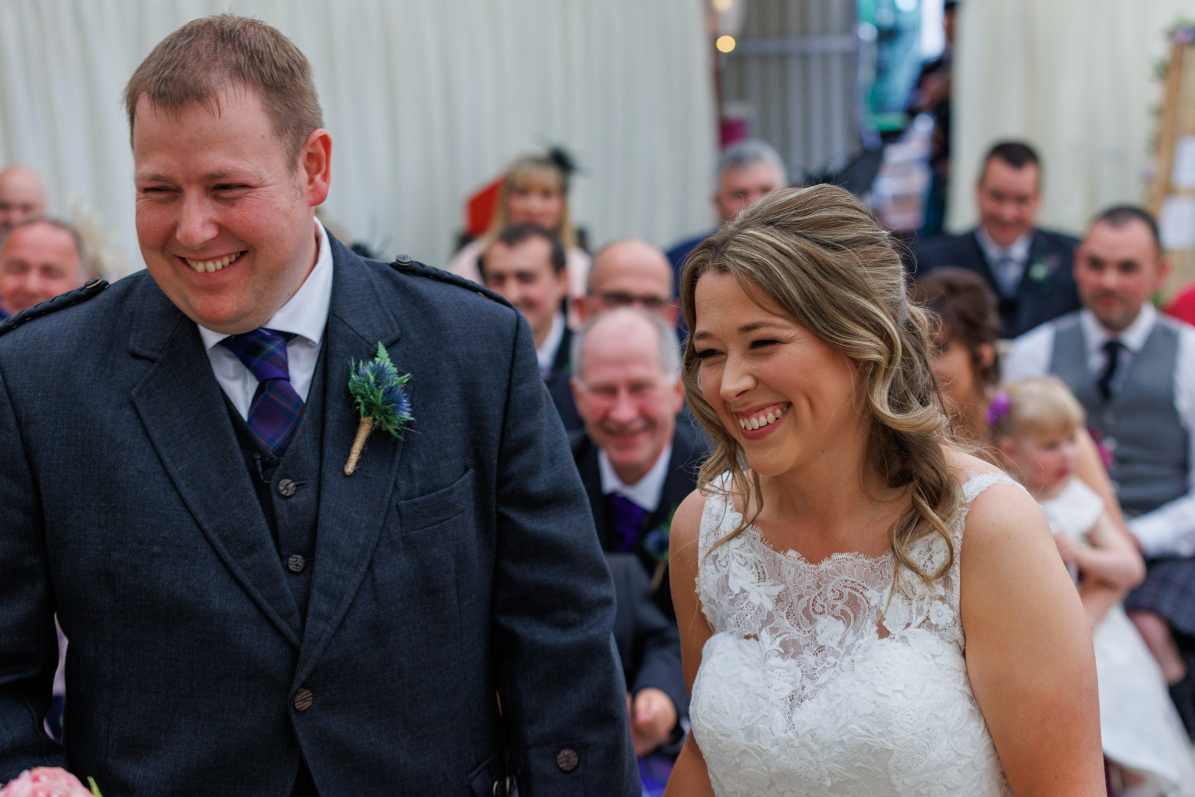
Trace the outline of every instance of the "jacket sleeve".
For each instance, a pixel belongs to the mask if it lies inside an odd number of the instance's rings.
[[[58,658],[53,601],[38,493],[2,370],[0,370],[0,785],[24,770],[39,766],[67,766],[63,750],[44,733],[43,722],[51,700],[52,684]]]
[[[649,687],[659,689],[669,696],[677,712],[678,722],[688,716],[688,697],[682,668],[679,632],[677,626],[665,616],[653,598],[650,580],[640,565],[636,561],[631,569],[631,595],[627,596],[633,605],[635,648],[641,652],[635,673],[630,677],[632,694]]]
[[[625,684],[613,643],[614,596],[609,571],[599,546],[588,503],[562,427],[539,372],[529,328],[520,314],[517,321],[496,475],[497,540],[493,605],[497,685],[520,797],[578,796],[605,797],[620,795],[639,797],[641,790],[626,714]]]

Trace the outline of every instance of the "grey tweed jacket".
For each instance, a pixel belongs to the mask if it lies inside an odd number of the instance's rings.
[[[325,342],[329,385],[347,381],[349,359],[369,359],[382,341],[400,372],[407,372],[414,424],[401,441],[375,432],[353,477],[340,472],[358,422],[347,390],[326,390],[318,527],[310,599],[303,624],[195,325],[179,312],[145,272],[121,280],[93,299],[29,322],[0,337],[0,783],[32,765],[60,765],[96,778],[105,795],[289,795],[302,756],[321,795],[493,795],[514,776],[522,797],[639,795],[638,777],[626,725],[625,686],[610,640],[614,609],[609,575],[564,434],[539,375],[529,328],[511,307],[419,265],[391,266],[361,259],[333,240],[334,278]],[[56,663],[54,613],[69,638],[66,738],[59,749],[40,730]]]

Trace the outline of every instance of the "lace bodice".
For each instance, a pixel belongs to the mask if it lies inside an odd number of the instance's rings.
[[[1010,794],[990,737],[967,678],[959,606],[959,556],[946,575],[929,586],[907,571],[896,577],[892,553],[876,557],[840,552],[815,565],[794,551],[774,551],[753,525],[725,544],[713,547],[741,523],[741,516],[716,483],[701,516],[697,589],[713,634],[705,645],[691,700],[692,726],[718,797],[777,797],[781,795],[848,794],[870,797],[931,794],[981,796]],[[1001,474],[973,475],[963,486],[964,511],[952,533],[956,550],[960,550],[965,512],[977,495],[993,483],[1016,483]],[[947,557],[947,542],[938,535],[928,535],[912,545],[912,558],[930,573]]]

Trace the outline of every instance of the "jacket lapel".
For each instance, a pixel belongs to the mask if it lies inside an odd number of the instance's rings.
[[[986,253],[977,235],[977,227],[968,234],[970,244],[973,248],[973,252],[974,262],[981,264],[981,275],[988,283],[992,288],[994,293],[999,296],[998,283],[995,278],[992,266],[988,261]]]
[[[156,362],[131,394],[132,401],[160,460],[193,518],[232,574],[256,604],[295,647],[299,647],[301,626],[297,606],[288,587],[276,547],[249,479],[220,388],[214,376],[195,324],[178,311],[154,285],[142,293],[129,344],[133,355]]]
[[[305,680],[350,606],[372,556],[393,494],[403,442],[377,430],[370,436],[354,475],[346,477],[342,471],[359,424],[359,415],[347,387],[351,360],[358,362],[374,358],[379,341],[386,347],[400,375],[409,371],[402,347],[396,348],[401,336],[397,320],[379,297],[366,264],[330,236],[334,265],[331,303],[324,344],[327,350],[319,514],[313,580],[295,683]],[[406,389],[409,397],[417,387],[418,374]]]
[[[590,503],[594,523],[600,544],[604,550],[610,550],[610,543],[606,509],[606,499],[602,492],[597,447],[587,436],[583,436],[578,445],[580,455],[577,459],[577,466]]]

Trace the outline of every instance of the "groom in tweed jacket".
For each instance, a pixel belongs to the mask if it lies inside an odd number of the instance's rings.
[[[226,15],[193,21],[164,40],[133,75],[126,93],[134,153],[138,236],[148,269],[105,290],[100,282],[7,320],[0,332],[0,782],[37,765],[60,765],[96,779],[105,795],[496,795],[619,795],[640,794],[626,721],[625,687],[610,640],[614,610],[610,579],[564,434],[540,379],[528,325],[508,304],[478,288],[401,259],[393,267],[359,258],[330,236],[312,216],[329,189],[331,151],[305,57],[283,36],[260,22]],[[381,343],[402,374],[413,419],[398,438],[374,431],[352,476],[343,471],[359,418],[346,386],[352,361],[370,360]],[[65,739],[60,748],[41,732],[56,661],[54,615],[70,639]]]

